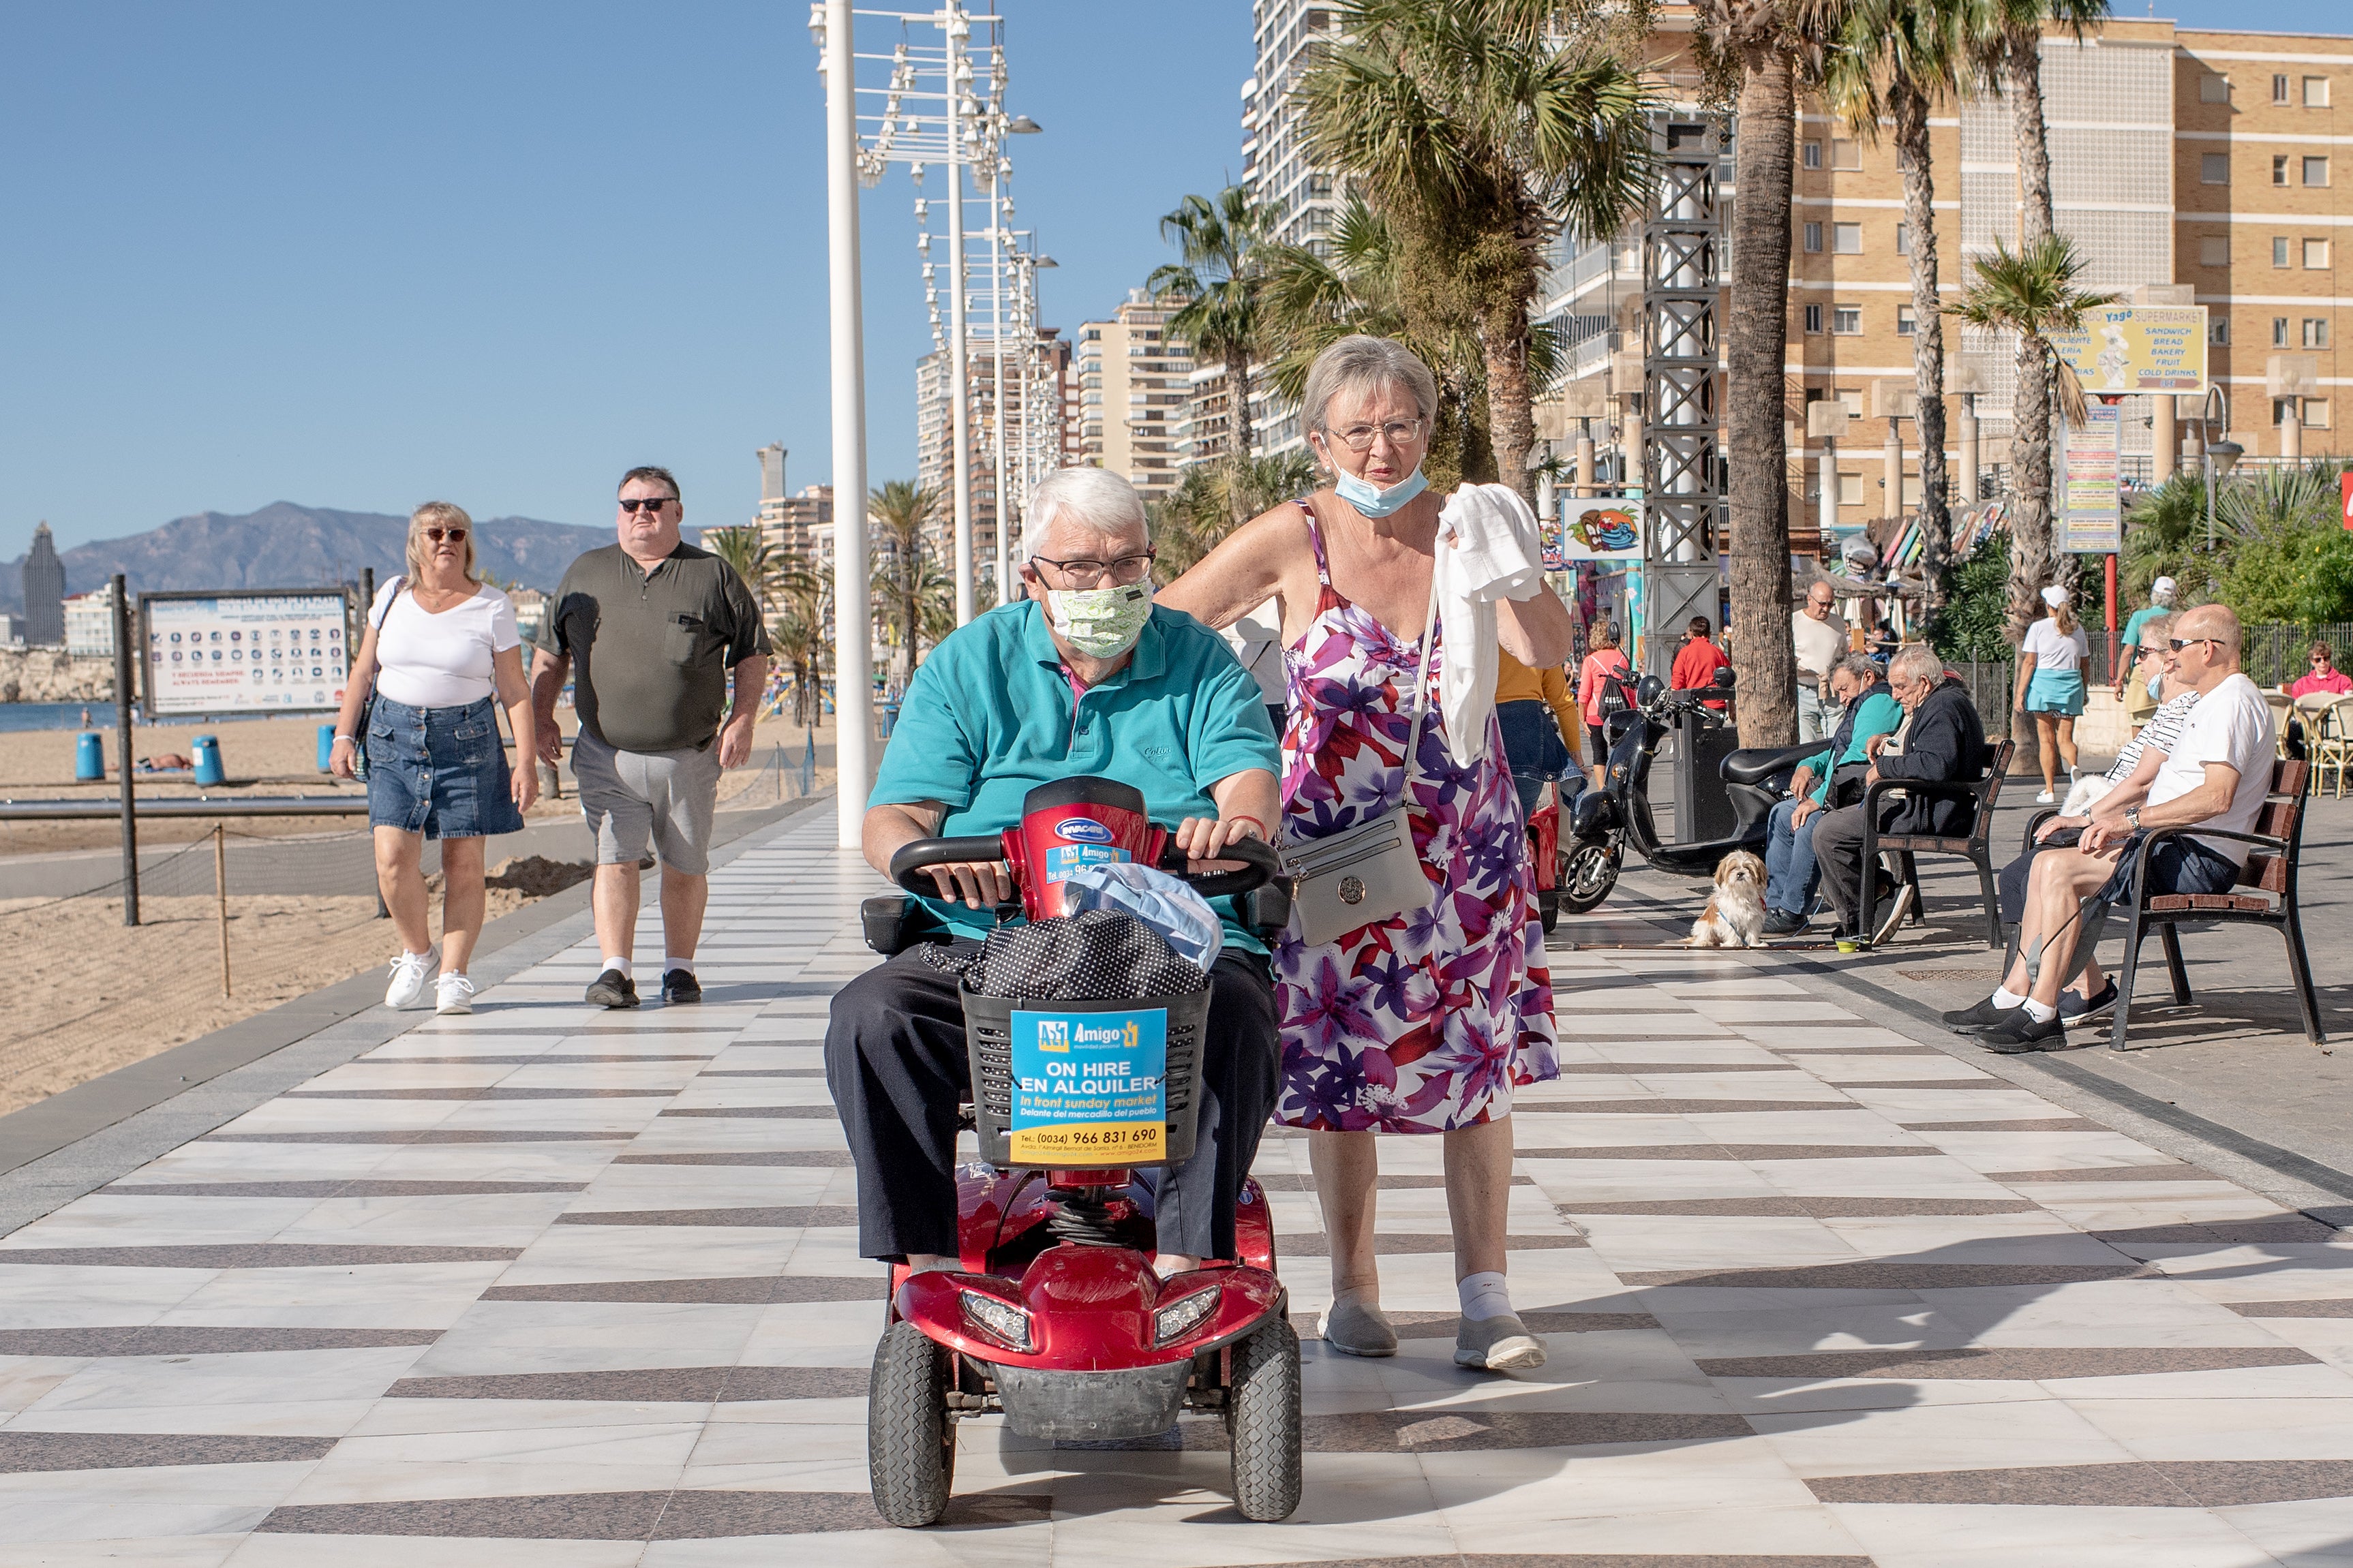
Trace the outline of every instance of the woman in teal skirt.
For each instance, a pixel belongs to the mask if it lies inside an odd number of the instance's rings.
[[[2063,761],[2071,787],[2079,769],[2073,730],[2075,719],[2084,712],[2086,694],[2084,668],[2088,656],[2088,641],[2072,609],[2072,596],[2065,588],[2051,584],[2041,591],[2045,612],[2031,625],[2020,647],[2016,706],[2033,718],[2039,739],[2043,790],[2037,797],[2038,805],[2058,803],[2057,769]]]

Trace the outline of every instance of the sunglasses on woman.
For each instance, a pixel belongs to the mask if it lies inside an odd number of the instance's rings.
[[[432,527],[423,530],[424,536],[436,544],[444,542],[461,543],[467,539],[469,531],[464,528],[447,528]]]

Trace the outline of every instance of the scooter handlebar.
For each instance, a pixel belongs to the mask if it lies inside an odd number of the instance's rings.
[[[1187,857],[1172,837],[1163,851],[1157,868],[1180,878],[1205,898],[1235,896],[1250,892],[1276,879],[1280,872],[1279,858],[1271,846],[1255,838],[1237,839],[1219,851],[1216,858],[1202,864],[1215,865],[1229,861],[1243,862],[1241,870],[1188,872]]]
[[[889,868],[892,879],[906,891],[927,897],[938,897],[938,888],[930,879],[919,877],[925,868],[955,863],[998,863],[1005,858],[1002,844],[997,835],[939,837],[911,840],[893,855]]]

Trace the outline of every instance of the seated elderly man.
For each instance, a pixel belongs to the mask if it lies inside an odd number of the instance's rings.
[[[991,610],[939,644],[915,672],[882,760],[863,826],[863,853],[878,870],[914,838],[995,834],[1018,822],[1026,794],[1042,783],[1092,773],[1138,787],[1155,821],[1176,824],[1178,842],[1198,861],[1242,837],[1263,838],[1277,817],[1280,753],[1257,685],[1218,635],[1183,613],[1153,605],[1146,515],[1127,480],[1101,468],[1065,468],[1049,477],[1030,498],[1022,543],[1024,598]],[[955,1113],[971,1090],[957,979],[909,951],[868,972],[836,994],[826,1040],[827,1078],[857,1166],[862,1255],[925,1268],[955,1267]],[[1274,1100],[1279,1066],[1277,1023],[1263,945],[1224,907],[1224,947],[1214,967],[1196,1153],[1162,1175],[1155,1212],[1161,1272],[1181,1272],[1204,1257],[1234,1257],[1234,1203]],[[1016,896],[1007,867],[995,861],[934,868],[943,899],[924,901],[956,942],[974,947],[995,927],[993,907]]]
[[[1986,745],[1982,725],[1963,682],[1948,678],[1939,657],[1925,644],[1904,646],[1889,665],[1888,686],[1907,716],[1897,735],[1879,738],[1866,744],[1874,760],[1864,777],[1865,789],[1883,779],[1944,783],[1971,781],[1979,776]],[[1856,937],[1864,874],[1880,875],[1877,868],[1863,866],[1864,808],[1861,804],[1828,812],[1814,831],[1814,852],[1820,868],[1823,890],[1838,911],[1840,938]],[[1966,836],[1973,826],[1973,808],[1968,801],[1940,796],[1908,795],[1880,799],[1878,832],[1893,835]],[[1873,900],[1885,911],[1872,940],[1884,941],[1909,908],[1910,889],[1890,887],[1884,899]]]
[[[1808,926],[1820,879],[1812,836],[1824,813],[1832,805],[1836,776],[1841,769],[1869,763],[1868,742],[1894,731],[1902,721],[1904,711],[1873,662],[1860,654],[1845,656],[1832,666],[1827,681],[1841,717],[1825,751],[1799,764],[1792,777],[1789,798],[1775,805],[1769,816],[1765,931],[1767,936],[1790,936]]]
[[[2129,895],[2133,860],[2143,837],[2154,829],[2198,825],[2237,835],[2250,832],[2269,792],[2276,739],[2273,718],[2260,690],[2240,669],[2242,630],[2228,607],[2213,604],[2177,615],[2168,638],[2168,674],[2199,694],[2179,733],[2156,769],[2144,798],[2121,786],[2094,805],[2073,848],[2044,847],[2031,864],[2016,958],[1993,995],[1967,1011],[1945,1016],[1948,1026],[1978,1032],[1981,1043],[1997,1054],[2065,1049],[2065,1021],[2058,1008],[2061,990],[2090,957],[2109,905]],[[2234,886],[2249,848],[2242,840],[2182,834],[2164,840],[2149,858],[2147,894],[2221,893]]]

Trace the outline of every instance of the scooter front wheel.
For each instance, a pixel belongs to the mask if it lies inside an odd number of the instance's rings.
[[[1271,1522],[1287,1518],[1298,1506],[1303,1484],[1301,1356],[1298,1337],[1285,1318],[1276,1315],[1231,1348],[1231,1382],[1227,1410],[1233,1490],[1238,1511],[1253,1521]]]
[[[936,1523],[945,1512],[954,1470],[955,1432],[945,1400],[954,1367],[952,1353],[902,1321],[890,1326],[876,1351],[870,1385],[869,1438],[871,1490],[877,1511],[892,1526],[921,1527]]]
[[[1589,912],[1604,901],[1615,887],[1620,869],[1620,855],[1612,847],[1600,843],[1588,842],[1572,845],[1562,856],[1557,894],[1561,908],[1578,914]]]

